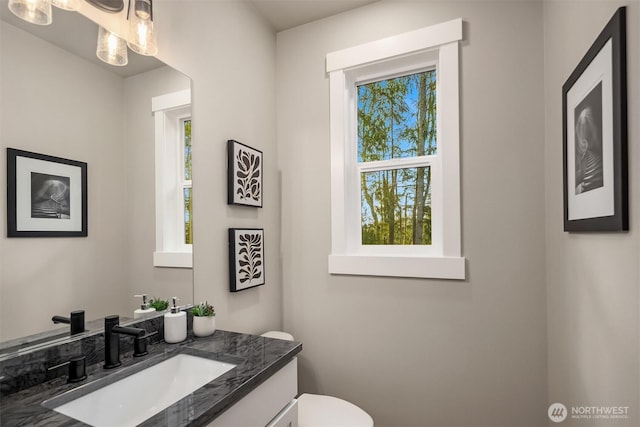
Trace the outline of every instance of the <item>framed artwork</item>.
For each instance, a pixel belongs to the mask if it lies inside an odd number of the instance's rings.
[[[229,262],[230,284],[230,292],[236,292],[265,284],[264,257],[264,229],[229,228]]]
[[[262,207],[263,191],[262,152],[234,140],[228,140],[228,204],[258,207]]]
[[[7,227],[8,237],[87,237],[87,163],[9,148],[7,148]]]
[[[625,8],[621,7],[616,12],[563,86],[563,141],[564,231],[628,231],[627,127],[626,62],[626,31]]]

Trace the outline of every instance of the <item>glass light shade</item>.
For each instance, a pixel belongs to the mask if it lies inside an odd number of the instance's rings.
[[[156,36],[154,30],[153,21],[150,19],[141,19],[136,13],[132,13],[129,17],[129,35],[127,44],[131,50],[141,55],[152,56],[157,54],[158,50]]]
[[[142,19],[152,19],[152,9],[151,0],[135,0],[134,11],[136,15]]]
[[[30,23],[38,25],[49,25],[52,21],[52,15],[51,0],[9,0],[8,7],[11,12],[18,17]]]
[[[117,66],[125,66],[128,62],[127,46],[126,41],[110,31],[100,26],[98,34],[97,48],[96,53],[98,58],[109,64]]]
[[[53,6],[54,6],[61,9],[69,11],[74,11],[78,10],[78,0],[51,0]]]

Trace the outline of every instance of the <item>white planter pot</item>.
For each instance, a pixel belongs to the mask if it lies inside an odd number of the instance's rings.
[[[193,332],[194,336],[203,337],[211,335],[215,332],[215,316],[205,317],[193,316]]]

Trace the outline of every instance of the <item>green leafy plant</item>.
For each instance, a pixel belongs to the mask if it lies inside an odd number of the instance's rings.
[[[213,306],[211,305],[206,301],[194,306],[191,310],[191,314],[198,317],[210,317],[215,316],[215,311]]]
[[[149,301],[149,306],[153,308],[157,311],[163,311],[169,308],[169,302],[170,301],[161,299],[155,297]]]

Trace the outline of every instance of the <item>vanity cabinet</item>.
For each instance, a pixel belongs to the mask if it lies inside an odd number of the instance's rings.
[[[293,358],[290,362],[211,422],[207,427],[242,427],[251,426],[282,427],[298,427],[297,402],[294,398],[297,394],[297,358]]]

